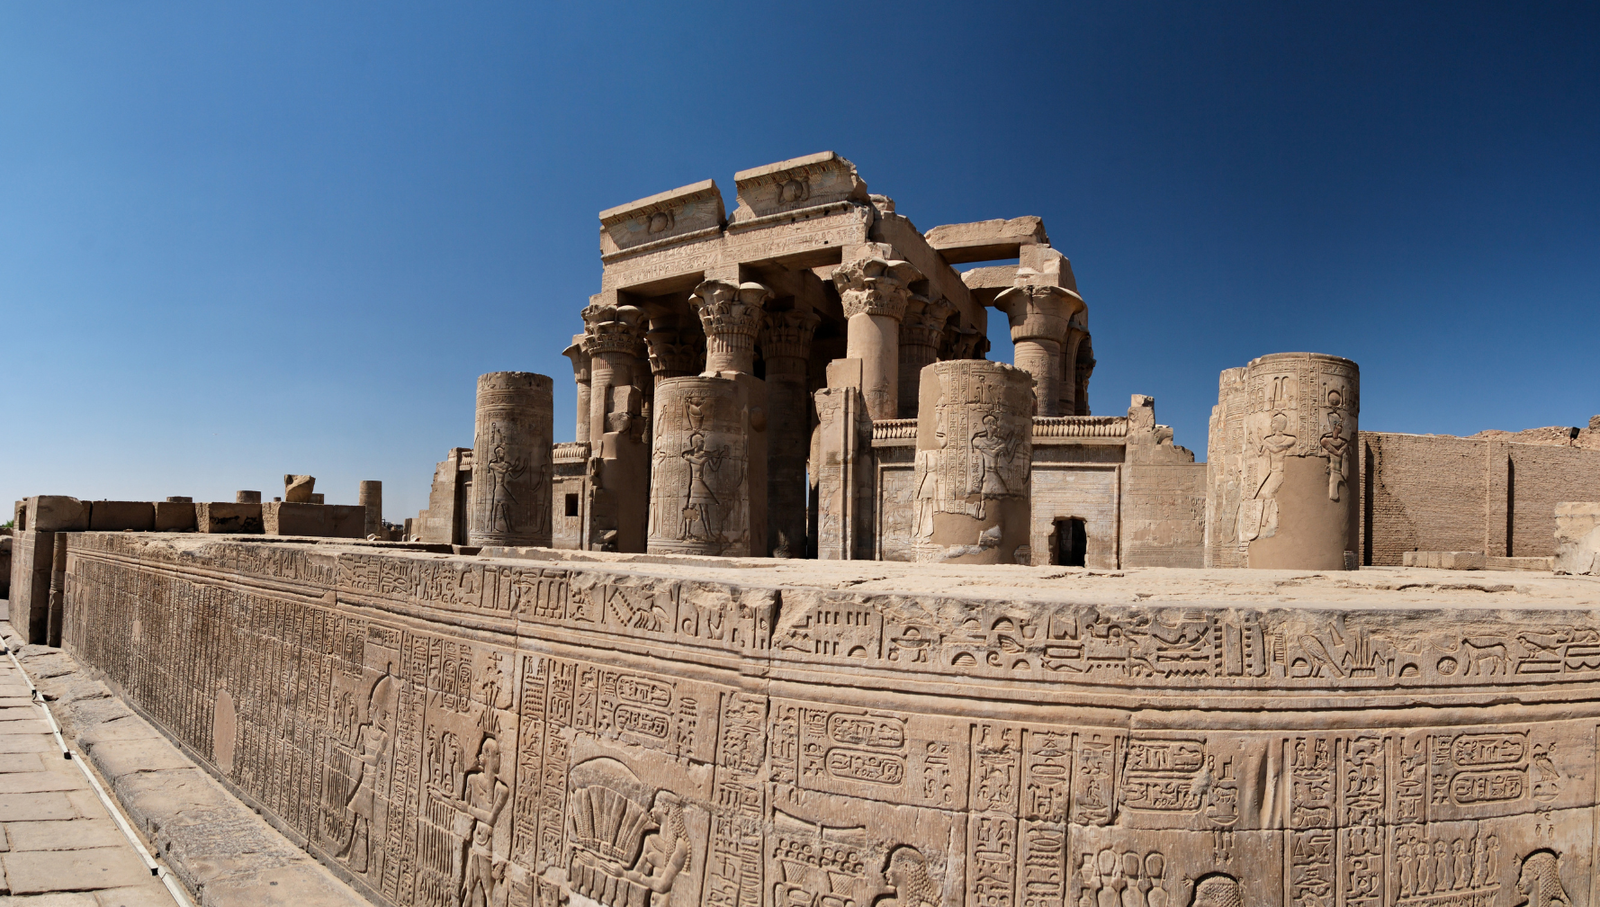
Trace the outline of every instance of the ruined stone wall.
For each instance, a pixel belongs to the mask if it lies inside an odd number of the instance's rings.
[[[1207,483],[1207,465],[1191,463],[1131,463],[1124,467],[1121,505],[1123,532],[1121,565],[1129,567],[1174,567],[1197,568],[1204,566]]]
[[[1056,520],[1084,519],[1087,542],[1085,567],[1114,570],[1119,566],[1120,522],[1119,492],[1122,449],[1114,447],[1102,449],[1116,457],[1106,462],[1056,462],[1041,458],[1040,453],[1061,451],[1043,447],[1035,449],[1032,479],[1032,532],[1033,564],[1040,565],[1055,563],[1052,548]],[[1074,453],[1092,455],[1098,451],[1091,449]]]
[[[1398,566],[1405,551],[1478,551],[1490,556],[1542,557],[1555,554],[1555,503],[1600,497],[1600,452],[1487,439],[1363,432],[1361,436],[1362,465],[1361,500],[1363,562],[1370,565]]]
[[[269,543],[91,532],[74,536],[67,558],[66,647],[323,859],[387,904],[645,905],[1136,905],[1546,905],[1594,903],[1600,613],[1566,610],[1207,607],[1151,601],[1136,606],[903,596],[628,573],[611,566],[429,555],[348,544]]]
[[[10,621],[21,637],[28,642],[42,644],[49,642],[47,635],[49,590],[53,547],[55,533],[18,529],[13,537],[9,607]]]

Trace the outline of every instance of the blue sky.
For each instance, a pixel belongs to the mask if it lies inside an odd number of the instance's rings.
[[[918,226],[1036,213],[1073,264],[1089,307],[1098,364],[1090,389],[1095,413],[1122,413],[1132,392],[1156,396],[1158,417],[1203,458],[1218,372],[1268,352],[1310,350],[1353,357],[1363,369],[1363,429],[1445,433],[1587,423],[1600,404],[1600,7],[1593,4],[1199,3],[1002,4],[73,3],[0,3],[0,501],[43,492],[112,499],[228,499],[240,487],[276,493],[285,472],[315,474],[330,503],[354,502],[359,479],[382,479],[391,521],[424,507],[433,464],[452,446],[471,444],[475,376],[512,368],[557,378],[556,438],[572,437],[571,366],[559,355],[599,277],[597,211],[709,176],[731,197],[734,171],[829,148],[847,157]]]

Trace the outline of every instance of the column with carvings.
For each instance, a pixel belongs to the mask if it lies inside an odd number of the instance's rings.
[[[681,324],[669,316],[664,318],[652,318],[646,338],[651,371],[656,382],[666,379],[698,374],[703,370],[706,356],[705,336],[697,325]]]
[[[860,361],[861,389],[868,412],[873,420],[895,419],[899,414],[900,325],[911,294],[910,284],[922,278],[921,272],[907,262],[868,254],[845,262],[833,272],[833,280],[840,295],[847,322],[847,359]]]
[[[914,557],[918,562],[985,563],[1031,563],[1032,376],[1017,367],[979,360],[955,360],[933,364],[922,371],[911,506]]]
[[[590,356],[590,401],[589,438],[591,449],[588,519],[581,532],[585,548],[643,552],[648,512],[644,503],[649,481],[649,453],[643,439],[643,400],[638,384],[643,367],[644,313],[635,307],[596,303],[584,308],[585,334],[582,348]]]
[[[1036,416],[1066,415],[1060,411],[1061,397],[1063,347],[1075,316],[1084,309],[1084,303],[1077,294],[1063,287],[1046,285],[1035,286],[1023,285],[1006,290],[996,297],[996,306],[1006,313],[1010,322],[1015,364],[1033,376],[1035,382]]]
[[[1060,397],[1061,403],[1060,416],[1086,416],[1090,414],[1087,392],[1088,385],[1095,363],[1092,352],[1091,336],[1086,331],[1075,325],[1070,332],[1063,351],[1062,389]]]
[[[706,365],[700,375],[665,378],[656,387],[649,504],[648,550],[653,553],[690,553],[727,556],[764,556],[767,552],[767,397],[764,383],[752,375],[756,340],[771,291],[761,284],[713,279],[696,286],[691,303],[706,335]]]
[[[915,418],[921,369],[938,359],[939,349],[944,340],[948,318],[955,308],[942,297],[932,300],[913,295],[910,299],[900,327],[899,344],[899,385],[898,418]]]
[[[482,375],[478,382],[467,541],[471,545],[520,546],[550,546],[551,540],[552,496],[552,380],[546,376],[523,372],[496,372]]]
[[[810,442],[810,397],[807,381],[811,342],[820,317],[807,310],[768,313],[761,328],[760,343],[764,361],[770,430],[768,466],[768,545],[772,556],[783,558],[804,557],[807,545],[806,471]]]
[[[574,440],[587,445],[590,441],[591,400],[590,387],[590,355],[584,348],[585,334],[573,335],[572,342],[562,353],[572,362],[577,395],[576,406],[576,422]]]

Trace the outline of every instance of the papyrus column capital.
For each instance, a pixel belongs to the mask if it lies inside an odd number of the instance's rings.
[[[771,290],[762,284],[753,282],[735,283],[729,280],[713,279],[700,283],[693,292],[691,303],[703,326],[707,347],[705,375],[713,375],[724,372],[750,373],[753,368],[754,345],[764,314],[763,304],[773,295]]]
[[[863,314],[888,317],[898,321],[903,318],[911,295],[910,284],[923,278],[921,272],[908,262],[874,256],[868,256],[844,262],[833,273],[833,281],[840,295],[844,313],[848,317]]]

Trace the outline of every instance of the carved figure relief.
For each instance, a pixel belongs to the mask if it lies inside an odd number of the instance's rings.
[[[926,858],[915,846],[901,845],[890,852],[883,871],[889,890],[873,902],[873,907],[938,907],[940,900],[940,891],[929,872]]]
[[[720,530],[717,508],[720,502],[707,479],[707,472],[717,472],[729,453],[726,446],[707,451],[703,432],[693,432],[690,437],[690,446],[679,455],[688,466],[689,480],[680,539],[721,542],[726,541]]]
[[[486,736],[481,745],[476,770],[465,776],[465,798],[460,807],[470,820],[470,834],[463,843],[466,850],[460,902],[466,907],[489,907],[499,903],[495,893],[505,874],[505,861],[496,858],[496,831],[501,813],[510,795],[510,788],[499,776],[501,760],[498,741],[493,736]]]
[[[671,791],[657,790],[646,799],[646,789],[629,770],[613,760],[601,758],[574,768],[574,782],[581,775],[593,778],[593,782],[574,787],[568,798],[571,855],[568,864],[568,881],[574,891],[607,907],[649,907],[666,904],[679,874],[691,869],[692,842],[683,815],[683,801]]]
[[[336,856],[343,858],[354,872],[363,873],[368,871],[379,775],[386,772],[394,737],[396,683],[386,672],[374,684],[369,695],[366,719],[358,726],[353,788],[345,802],[348,818],[346,837]]]
[[[508,454],[501,427],[496,425],[492,428],[490,454],[485,465],[490,485],[488,495],[490,508],[488,518],[491,529],[497,532],[511,533],[517,531],[517,517],[514,509],[518,503],[510,484],[520,478],[527,469],[526,458],[512,456]]]
[[[1319,442],[1328,457],[1328,496],[1331,501],[1340,501],[1341,488],[1347,483],[1349,474],[1348,451],[1350,440],[1344,436],[1344,421],[1338,410],[1334,408],[1327,412],[1327,429],[1322,435]],[[1336,391],[1330,395],[1329,405],[1333,407],[1337,407],[1341,399]]]
[[[1243,907],[1244,901],[1240,882],[1232,876],[1222,873],[1211,873],[1196,880],[1192,897],[1189,907]]]
[[[1517,884],[1518,892],[1527,898],[1515,907],[1571,907],[1572,902],[1561,882],[1559,868],[1559,856],[1550,850],[1536,850],[1524,858]]]

